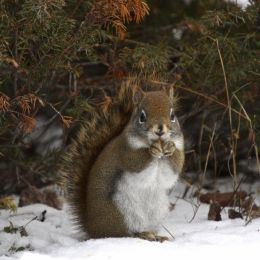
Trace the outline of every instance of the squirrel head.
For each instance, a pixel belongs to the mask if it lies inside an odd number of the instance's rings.
[[[168,142],[166,141],[172,140],[175,144],[177,148],[183,150],[183,137],[181,129],[177,118],[175,114],[173,92],[171,88],[168,95],[165,91],[157,91],[145,93],[137,92],[134,96],[135,109],[134,110],[128,125],[128,140],[131,147],[136,149],[141,148],[150,147],[151,144],[157,141]]]

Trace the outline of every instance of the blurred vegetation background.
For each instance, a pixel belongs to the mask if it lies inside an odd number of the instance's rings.
[[[57,164],[60,156],[79,128],[81,120],[86,120],[93,104],[105,109],[112,102],[112,98],[122,83],[132,78],[146,91],[173,87],[179,98],[179,109],[178,114],[185,136],[186,161],[184,177],[191,185],[207,177],[213,181],[220,176],[232,176],[234,188],[238,183],[239,173],[252,181],[259,177],[260,107],[260,33],[259,0],[253,0],[245,9],[234,3],[218,0],[149,0],[145,1],[135,0],[0,0],[0,195],[24,192],[56,183],[58,177]]]

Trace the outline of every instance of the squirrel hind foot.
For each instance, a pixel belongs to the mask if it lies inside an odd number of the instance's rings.
[[[144,232],[139,232],[134,234],[134,236],[139,238],[142,239],[150,241],[154,241],[161,242],[161,243],[165,241],[169,241],[169,238],[165,236],[159,236],[157,235],[153,232],[146,231]]]

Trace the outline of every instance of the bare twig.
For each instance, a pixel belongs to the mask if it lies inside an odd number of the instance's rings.
[[[164,228],[167,233],[171,236],[174,241],[175,239],[175,238],[171,232],[168,230],[170,229],[168,229],[162,224],[161,226]]]
[[[60,117],[62,119],[63,117],[61,113],[63,112],[71,101],[71,98],[68,98],[61,108],[60,110],[57,110],[51,103],[47,102],[46,103],[57,113],[51,117],[48,121],[41,125],[41,127],[49,126],[57,117]]]
[[[216,125],[215,123],[213,130],[210,140],[210,144],[209,145],[207,154],[206,159],[205,166],[204,164],[203,179],[206,173],[208,162],[210,154],[210,153],[213,143],[214,136],[215,136]]]
[[[16,27],[15,31],[14,46],[14,58],[17,63],[18,53],[17,45],[18,35],[18,30]],[[15,98],[17,94],[17,88],[18,76],[17,67],[14,72],[14,94]]]
[[[219,45],[218,39],[216,39],[210,38],[212,39],[216,42],[218,54],[219,54],[219,58],[221,63],[221,68],[222,68],[225,86],[227,103],[228,108],[229,120],[230,133],[231,143],[231,151],[233,166],[233,186],[235,187],[237,182],[237,178],[236,159],[236,154],[234,138],[233,131],[232,111],[231,103],[228,86],[226,74],[223,60],[222,55],[220,50]]]
[[[184,197],[176,196],[177,199],[181,199],[186,202],[190,204],[193,210],[193,215],[189,221],[187,222],[191,223],[194,219],[197,214],[199,208],[201,204],[201,203],[198,199],[197,201],[198,203],[197,204],[186,199]]]
[[[194,204],[194,212],[192,218],[187,222],[191,223],[194,219],[197,214],[199,208],[201,204],[199,201],[198,204]]]
[[[64,111],[71,101],[71,98],[69,98],[63,105],[59,111],[50,103],[48,102],[45,103],[51,106],[50,107],[57,113],[55,114],[47,121],[38,127],[37,126],[34,130],[36,131],[41,128],[44,128],[44,130],[40,132],[37,138],[39,138],[46,132],[48,128],[57,117],[60,117],[62,119],[63,117],[61,113]]]
[[[250,128],[250,129],[252,136],[252,148],[251,146],[250,150],[253,149],[255,150],[255,154],[256,158],[257,166],[259,174],[260,174],[260,166],[259,155],[258,148],[256,144],[256,138],[255,133],[252,122],[244,107],[239,99],[235,93],[237,93],[237,91],[233,93],[232,98],[234,97],[240,106],[245,116],[248,121]]]
[[[23,226],[24,228],[33,221],[37,219],[37,216],[34,217],[24,225]]]

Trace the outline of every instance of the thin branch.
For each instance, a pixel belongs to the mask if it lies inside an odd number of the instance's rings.
[[[14,58],[17,63],[18,53],[17,45],[18,35],[18,30],[16,27],[15,31],[14,42]],[[15,68],[14,75],[14,96],[15,98],[17,94],[17,90],[18,86],[17,84],[18,80],[18,75],[17,68]]]
[[[225,69],[223,60],[221,52],[219,47],[219,43],[218,39],[215,39],[211,38],[212,40],[216,42],[218,52],[224,79],[224,84],[226,92],[227,105],[229,117],[230,136],[231,140],[231,151],[233,166],[233,178],[234,176],[233,183],[234,187],[235,187],[237,182],[236,155],[235,144],[233,132],[232,112],[231,102],[229,92],[227,79]]]
[[[255,132],[253,128],[252,122],[244,107],[239,99],[235,93],[235,91],[232,96],[232,98],[234,97],[240,106],[243,112],[247,118],[247,119],[249,123],[250,129],[252,133],[252,146],[250,150],[253,148],[254,148],[255,152],[257,165],[259,173],[260,175],[260,166],[259,155],[258,148],[256,143],[256,139]]]
[[[175,239],[175,238],[171,232],[170,233],[169,229],[167,229],[162,223],[162,226],[165,230],[172,238],[174,241]]]
[[[215,136],[216,125],[215,123],[213,130],[210,140],[210,144],[209,145],[207,154],[206,159],[205,166],[204,164],[203,179],[206,173],[208,163],[211,149],[213,145],[213,140]]]

